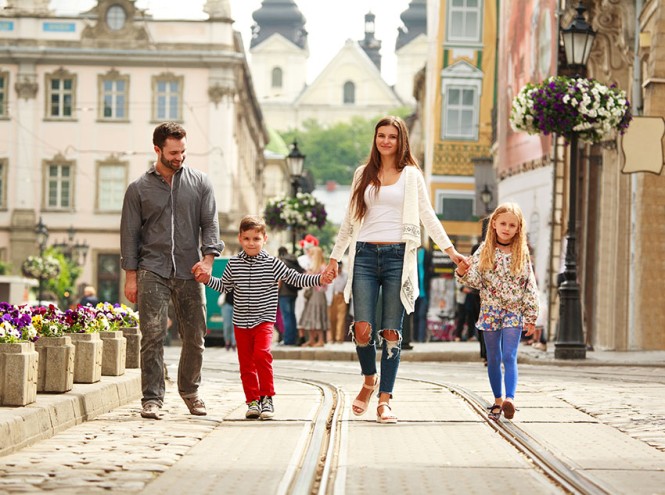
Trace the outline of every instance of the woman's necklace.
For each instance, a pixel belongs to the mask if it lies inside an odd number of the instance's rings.
[[[506,246],[510,246],[511,244],[511,242],[505,243],[500,242],[497,238],[496,242],[498,245],[506,247]]]

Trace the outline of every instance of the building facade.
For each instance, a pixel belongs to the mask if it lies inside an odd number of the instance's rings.
[[[40,218],[50,231],[50,244],[65,238],[70,227],[90,246],[79,282],[97,285],[100,299],[116,302],[124,300],[120,265],[119,226],[125,187],[149,168],[155,157],[151,140],[154,126],[169,119],[182,123],[188,132],[188,165],[206,172],[214,185],[223,240],[236,233],[240,214],[260,211],[262,203],[264,157],[263,150],[268,138],[256,98],[240,35],[233,31],[228,0],[208,1],[204,7],[209,19],[203,21],[155,20],[131,0],[99,0],[92,9],[75,16],[57,16],[48,9],[48,1],[9,0],[0,14],[0,149],[0,255],[17,274],[26,255],[36,253],[35,226]]]

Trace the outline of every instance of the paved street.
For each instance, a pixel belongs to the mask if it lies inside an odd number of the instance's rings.
[[[207,349],[202,392],[210,414],[205,417],[190,416],[173,383],[168,385],[164,420],[151,422],[140,418],[138,399],[2,458],[0,470],[0,493],[87,493],[110,490],[114,493],[282,493],[448,493],[489,493],[501,486],[504,493],[563,493],[570,491],[554,483],[506,441],[453,390],[445,389],[447,383],[489,401],[490,397],[485,368],[471,356],[464,362],[422,362],[415,354],[426,350],[416,344],[416,351],[405,351],[393,404],[401,423],[395,426],[377,425],[372,407],[362,418],[351,415],[349,406],[360,386],[357,363],[349,359],[327,361],[321,352],[313,360],[276,359],[276,417],[274,421],[246,421],[235,353],[219,348]],[[626,356],[634,366],[594,365],[592,359],[580,366],[550,363],[547,355],[524,351],[517,399],[518,411],[513,422],[529,439],[591,480],[589,493],[665,493],[665,367],[646,366],[661,355]],[[307,470],[307,444],[315,439],[320,416],[337,431],[325,467],[311,466],[317,481],[314,490],[302,488],[298,472]],[[339,422],[321,413],[327,394],[324,385],[331,387],[339,404]],[[449,344],[449,352],[473,356],[476,350],[472,343]],[[178,348],[167,348],[171,376],[175,376]],[[340,358],[353,349],[345,344],[331,347]],[[275,349],[276,356],[286,352],[302,358],[299,350]]]

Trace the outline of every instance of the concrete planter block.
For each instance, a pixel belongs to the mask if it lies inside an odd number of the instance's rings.
[[[125,368],[140,368],[141,333],[139,327],[122,327],[120,329],[127,341],[126,357]]]
[[[70,335],[72,342],[75,346],[74,383],[95,383],[101,380],[103,349],[103,343],[98,333],[74,333]]]
[[[39,355],[39,367],[37,392],[61,393],[68,392],[73,388],[74,378],[75,354],[75,348],[70,336],[64,336],[60,337],[40,337],[34,345]]]
[[[119,376],[125,374],[127,341],[123,335],[123,331],[105,331],[99,333],[103,343],[102,376]]]
[[[32,342],[9,344],[4,343],[0,344],[0,406],[24,406],[36,402],[37,388],[38,366],[39,357]]]

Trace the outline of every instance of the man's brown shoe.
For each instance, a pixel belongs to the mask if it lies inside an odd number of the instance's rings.
[[[203,401],[199,398],[187,397],[182,397],[189,410],[192,415],[203,416],[207,415],[206,407]]]
[[[150,402],[144,404],[141,413],[141,417],[148,419],[153,419],[157,420],[161,419],[160,414],[160,408],[157,404]]]

